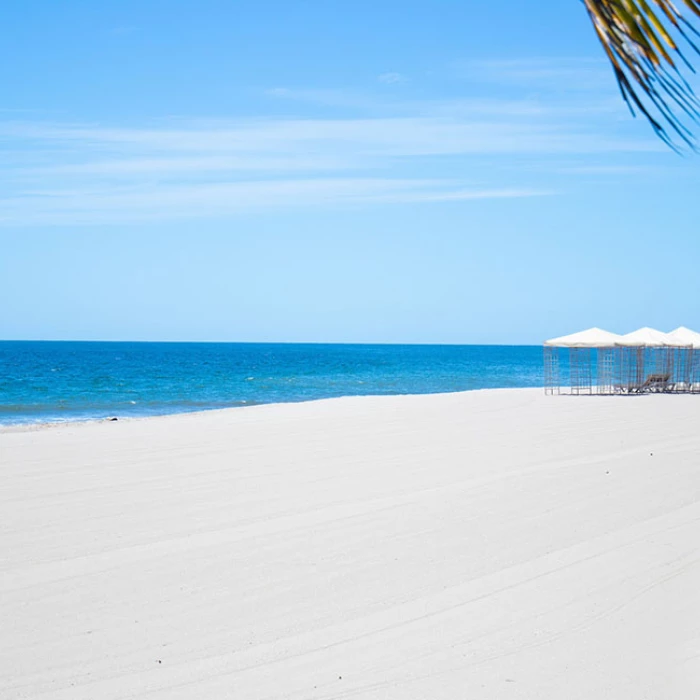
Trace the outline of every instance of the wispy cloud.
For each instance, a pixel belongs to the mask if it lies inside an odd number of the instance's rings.
[[[457,72],[464,77],[490,83],[502,83],[521,86],[527,89],[535,89],[553,87],[559,90],[579,91],[602,90],[615,91],[614,80],[608,63],[604,59],[576,58],[543,59],[529,58],[527,59],[512,59],[474,60],[457,64]]]
[[[396,72],[386,72],[379,75],[376,79],[381,83],[387,84],[389,85],[394,84],[398,84],[407,82],[407,78],[403,74]]]
[[[563,173],[585,175],[621,175],[645,173],[658,173],[662,170],[657,167],[638,165],[616,165],[595,164],[591,165],[581,165],[563,166],[558,169]]]
[[[264,119],[224,124],[209,127],[132,129],[50,124],[0,124],[0,136],[25,139],[62,147],[87,149],[93,152],[103,150],[179,154],[187,153],[250,154],[265,156],[295,153],[356,154],[383,156],[453,155],[480,153],[556,153],[653,151],[659,147],[655,142],[605,137],[568,125],[531,121],[512,121],[500,115],[488,120],[482,118],[474,120],[444,117],[418,117],[361,119]]]
[[[345,91],[277,87],[265,92],[270,99],[283,100],[312,116],[265,117],[234,120],[189,121],[172,119],[134,127],[79,123],[0,120],[0,225],[155,220],[229,215],[256,209],[457,201],[542,195],[553,191],[543,174],[547,166],[554,179],[568,168],[571,176],[599,166],[589,160],[594,153],[604,156],[605,166],[620,173],[635,172],[628,163],[608,160],[648,153],[661,148],[655,141],[616,136],[614,129],[595,127],[597,101],[585,99],[577,103],[473,95],[457,99],[388,99],[386,95]],[[531,80],[544,80],[567,67],[492,61],[481,66],[501,76],[519,74]]]
[[[14,175],[25,177],[71,175],[83,175],[117,177],[128,177],[146,175],[156,175],[160,177],[179,178],[189,175],[223,173],[268,173],[311,171],[334,171],[368,166],[364,161],[353,161],[352,157],[314,156],[305,157],[292,155],[277,157],[266,155],[249,155],[245,156],[225,155],[205,155],[198,157],[157,157],[141,158],[137,156],[130,158],[107,160],[98,160],[86,162],[18,168]]]
[[[486,117],[499,119],[548,114],[561,113],[562,107],[553,108],[531,99],[498,99],[478,97],[471,97],[444,99],[412,99],[404,95],[399,97],[395,94],[388,95],[386,91],[360,92],[353,90],[323,89],[274,88],[263,91],[265,95],[273,99],[313,107],[331,108],[342,110],[345,115],[353,114],[355,119],[361,116],[374,118],[441,117],[470,120]]]
[[[336,206],[349,207],[361,205],[389,203],[462,201],[479,199],[516,198],[547,195],[547,191],[532,189],[455,189],[452,183],[435,180],[395,180],[384,178],[335,178],[303,180],[274,180],[251,182],[174,185],[154,185],[144,188],[120,188],[75,190],[35,191],[0,202],[0,224],[29,225],[103,224],[142,221],[163,221],[188,218],[217,217],[273,208],[288,208]]]
[[[346,110],[366,112],[385,111],[398,107],[396,100],[390,101],[379,95],[347,89],[319,88],[276,87],[262,91],[265,96],[272,99],[285,101],[291,103],[296,102],[304,104],[338,108]]]

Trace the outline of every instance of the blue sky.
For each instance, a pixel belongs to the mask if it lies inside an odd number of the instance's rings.
[[[700,156],[677,157],[654,138],[644,121],[631,119],[578,0],[543,0],[538,3],[384,2],[78,1],[25,0],[3,5],[0,66],[0,338],[467,343],[530,343],[597,324],[622,333],[643,325],[700,327],[697,272],[700,243],[696,198]]]

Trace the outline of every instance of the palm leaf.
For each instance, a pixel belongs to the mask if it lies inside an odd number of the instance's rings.
[[[670,0],[583,0],[597,35],[610,61],[623,97],[633,113],[637,110],[647,119],[658,136],[675,149],[679,138],[688,146],[695,148],[692,128],[700,122],[700,102],[679,69],[679,62],[694,73],[692,64],[677,45],[679,41],[687,51],[700,55],[700,51],[693,40],[693,35],[700,35],[688,19],[700,20],[700,0],[681,0],[678,7]]]

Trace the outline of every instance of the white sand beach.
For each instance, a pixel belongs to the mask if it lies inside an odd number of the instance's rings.
[[[349,398],[126,421],[66,425],[0,432],[0,698],[60,700],[178,699],[294,700],[455,700],[459,698],[557,700],[670,700],[700,697],[700,396],[544,397],[542,390],[505,390],[422,396]]]

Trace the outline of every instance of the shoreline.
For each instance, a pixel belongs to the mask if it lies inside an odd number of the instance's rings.
[[[439,392],[388,394],[355,394],[349,395],[285,401],[251,403],[245,405],[178,411],[170,413],[138,415],[122,415],[114,414],[108,417],[96,418],[83,418],[42,421],[27,423],[14,423],[0,424],[0,434],[18,432],[30,432],[34,430],[45,430],[68,425],[72,426],[98,424],[112,422],[128,422],[168,418],[179,416],[205,414],[259,408],[265,406],[281,406],[353,399],[435,396],[480,392],[503,391],[544,391],[544,387],[506,387],[484,388]]]
[[[285,406],[338,401],[349,399],[374,399],[408,397],[439,396],[494,392],[544,392],[544,386],[527,386],[523,387],[498,387],[436,392],[389,394],[357,394],[296,400],[252,403],[244,405],[186,410],[167,413],[136,415],[122,415],[114,414],[108,417],[94,418],[82,418],[19,423],[0,424],[0,434],[49,430],[63,426],[81,426],[113,422],[147,421],[185,416],[254,409],[269,406]],[[611,400],[621,398],[628,400],[652,396],[648,394],[573,395],[563,393],[546,397],[550,400]],[[688,394],[688,396],[695,396],[698,394]],[[664,396],[660,393],[653,396]]]

